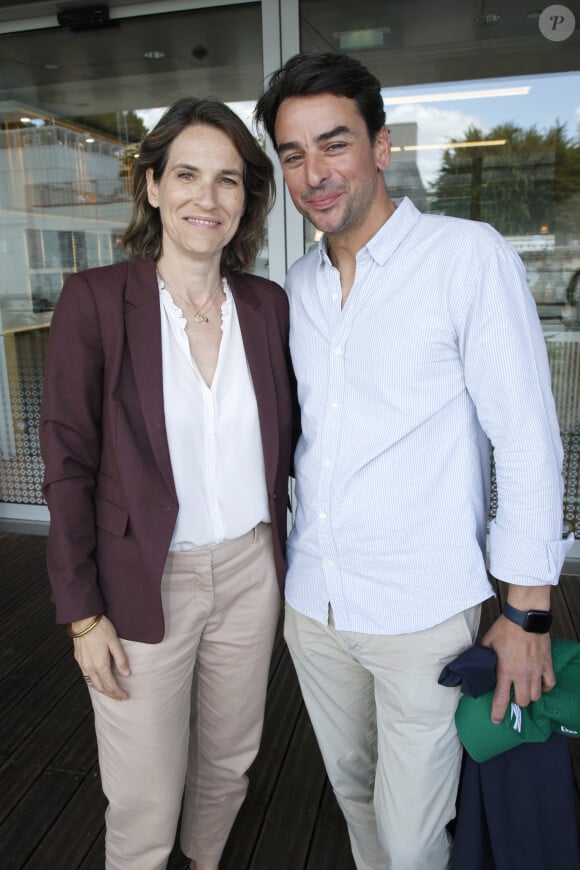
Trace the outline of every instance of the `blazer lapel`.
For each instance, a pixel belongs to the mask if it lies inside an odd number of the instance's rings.
[[[252,276],[235,273],[228,273],[227,277],[236,306],[243,342],[256,396],[262,440],[268,491],[272,493],[275,485],[278,461],[279,441],[277,398],[272,361],[270,353],[268,324],[265,314],[256,295],[251,288]]]
[[[149,438],[158,465],[170,492],[175,495],[175,491],[165,424],[163,390],[161,332],[159,295],[154,260],[136,258],[128,264],[127,284],[125,298],[125,320],[128,345],[133,367],[137,390]]]

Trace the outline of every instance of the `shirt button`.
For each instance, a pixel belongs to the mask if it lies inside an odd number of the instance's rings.
[[[329,468],[331,465],[331,463],[329,459],[324,459],[323,461],[323,465],[325,468]]]
[[[342,348],[339,346],[337,346],[334,351],[335,355],[341,355],[342,353]]]
[[[327,563],[328,567],[332,568],[336,566],[335,565],[334,561],[328,560]]]
[[[325,512],[320,512],[319,515],[319,517],[321,520],[326,519],[327,515]]]
[[[332,295],[332,299],[335,301],[339,298],[339,294],[337,293],[333,293]]]

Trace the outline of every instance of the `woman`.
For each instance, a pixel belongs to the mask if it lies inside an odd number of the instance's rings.
[[[132,260],[75,274],[66,281],[51,324],[41,424],[41,446],[46,469],[44,491],[52,515],[47,562],[59,622],[66,623],[94,708],[103,788],[107,798],[106,870],[164,868],[172,848],[185,785],[181,843],[195,870],[214,870],[247,788],[245,773],[257,753],[261,732],[268,669],[285,569],[284,550],[291,441],[291,374],[287,347],[288,311],[283,289],[267,280],[244,274],[256,257],[274,190],[271,164],[237,115],[217,101],[184,99],[174,104],[144,141],[132,175],[133,215],[123,240]]]

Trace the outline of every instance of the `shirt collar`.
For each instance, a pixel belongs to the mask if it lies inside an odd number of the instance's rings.
[[[397,248],[419,221],[421,214],[408,197],[392,199],[397,208],[377,232],[357,254],[357,261],[364,260],[370,256],[379,265],[385,265]],[[327,248],[327,236],[323,235],[318,244],[320,264],[330,263]]]

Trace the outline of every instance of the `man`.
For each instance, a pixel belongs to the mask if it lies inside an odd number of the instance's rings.
[[[561,541],[562,455],[544,341],[522,265],[515,253],[489,225],[419,213],[408,199],[391,201],[383,178],[391,153],[379,82],[358,61],[340,54],[297,55],[273,76],[255,111],[276,146],[293,203],[324,235],[319,245],[291,267],[287,281],[291,310],[291,347],[302,413],[302,434],[295,457],[298,509],[290,539],[285,633],[331,782],[347,823],[358,870],[442,870],[448,865],[450,848],[445,826],[453,816],[461,754],[453,719],[459,695],[436,682],[443,666],[474,642],[481,602],[493,594],[485,569],[486,526],[489,504],[489,442],[494,446],[499,508],[490,529],[491,572],[508,583],[510,610],[499,618],[483,640],[500,656],[492,719],[502,721],[512,691],[522,707],[555,685],[549,641],[550,586],[557,583],[567,545]]]

